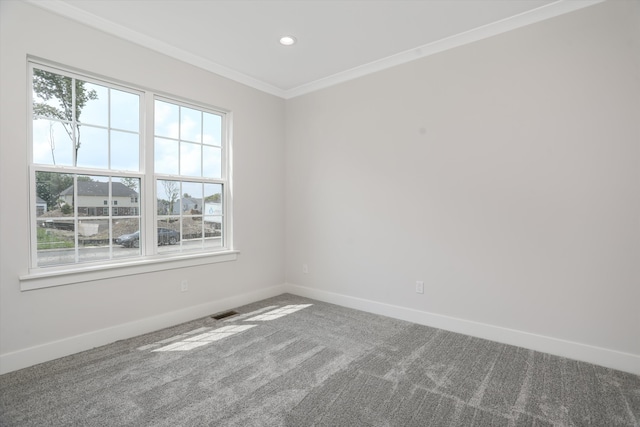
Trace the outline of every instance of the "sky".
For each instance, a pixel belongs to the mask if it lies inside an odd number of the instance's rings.
[[[77,166],[107,170],[140,171],[140,94],[111,88],[93,83],[85,82],[85,90],[94,90],[98,98],[88,101],[81,111],[79,118],[81,124],[79,128],[80,146],[77,156]],[[213,178],[221,178],[222,116],[158,100],[154,100],[154,171],[160,174]],[[39,118],[33,120],[33,163],[72,166],[74,145],[69,134],[73,130],[71,125],[56,119]],[[58,99],[50,99],[45,103],[59,109],[61,104]],[[35,102],[43,102],[34,92]]]

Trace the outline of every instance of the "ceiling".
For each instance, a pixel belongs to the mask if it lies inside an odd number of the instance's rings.
[[[565,1],[543,0],[311,0],[125,0],[27,0],[32,4],[49,10],[269,93],[285,98],[290,98],[379,70],[484,38],[597,3],[602,0],[575,0]],[[295,45],[286,47],[277,43],[281,35],[294,35],[298,41]]]

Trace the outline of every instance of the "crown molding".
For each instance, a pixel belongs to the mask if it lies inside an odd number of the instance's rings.
[[[525,26],[600,3],[606,0],[560,0],[553,3],[461,33],[439,40],[342,72],[284,91],[284,98],[289,99],[342,83],[354,79],[451,49],[481,40]]]
[[[199,56],[154,38],[148,36],[85,11],[60,0],[23,0],[27,3],[79,22],[104,32],[163,54],[237,82],[270,94],[283,98],[284,90]]]
[[[28,3],[79,22],[123,39],[153,50],[253,88],[284,99],[289,99],[306,94],[428,56],[487,38],[538,22],[600,3],[606,0],[559,0],[553,3],[458,34],[366,64],[305,84],[286,90],[272,85],[189,52],[84,11],[61,0],[23,0]]]

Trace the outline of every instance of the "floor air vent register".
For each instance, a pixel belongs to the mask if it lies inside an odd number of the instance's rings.
[[[215,315],[213,315],[210,317],[216,320],[221,320],[239,314],[238,312],[234,311],[228,311]]]

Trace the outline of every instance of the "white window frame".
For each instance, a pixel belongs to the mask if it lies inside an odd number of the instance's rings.
[[[28,135],[29,197],[30,260],[28,270],[20,276],[21,287],[23,291],[150,272],[236,260],[239,252],[233,248],[232,193],[232,164],[231,135],[232,113],[227,110],[145,88],[135,86],[34,58],[28,58],[28,116],[29,120]],[[154,174],[154,99],[161,100],[222,115],[221,169],[222,175],[220,181],[223,185],[223,224],[222,247],[206,249],[199,251],[158,253],[156,228],[157,224],[156,179],[167,178],[189,182],[190,177],[159,175]],[[140,96],[140,167],[138,172],[34,164],[33,160],[32,91],[33,72],[34,68],[79,79],[88,82],[135,93]],[[136,257],[42,267],[37,266],[37,219],[35,203],[36,197],[36,170],[74,174],[140,178],[139,216],[144,238],[140,245],[141,255]]]

